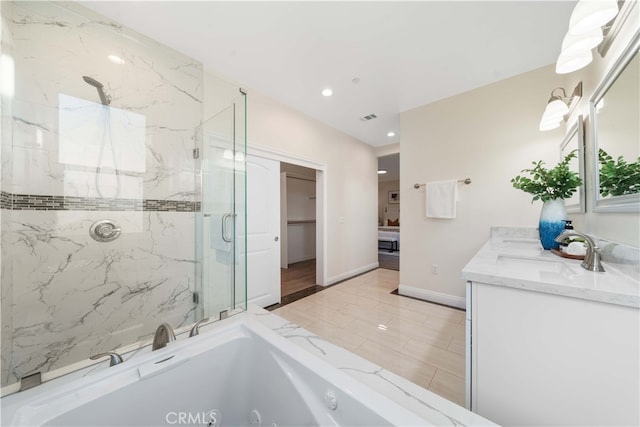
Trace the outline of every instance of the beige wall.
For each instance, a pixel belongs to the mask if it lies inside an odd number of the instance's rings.
[[[533,161],[541,159],[552,165],[558,160],[558,146],[564,135],[565,127],[544,133],[538,130],[538,124],[551,90],[559,85],[571,89],[579,80],[583,80],[585,95],[568,125],[580,114],[588,116],[588,98],[638,26],[637,17],[617,38],[605,60],[595,54],[594,62],[584,70],[564,76],[556,75],[552,65],[402,113],[401,118],[401,219],[403,234],[400,285],[401,291],[425,298],[443,297],[453,304],[462,304],[464,300],[464,282],[461,278],[461,269],[487,239],[491,225],[537,226],[541,202],[532,203],[530,195],[512,188],[510,180]],[[341,277],[375,262],[375,212],[377,189],[375,157],[398,152],[398,144],[372,149],[362,143],[255,92],[249,92],[249,141],[327,164],[328,223],[327,234],[329,278]],[[640,225],[637,214],[595,214],[589,205],[587,214],[571,214],[577,229],[601,237],[639,247]],[[474,181],[469,185],[461,185],[457,219],[452,220],[427,219],[424,215],[424,187],[414,190],[411,183],[468,177]],[[205,83],[205,117],[212,115],[237,94],[237,87],[208,72]],[[587,118],[587,163],[594,161]]]
[[[593,197],[594,145],[588,117],[590,97],[638,28],[638,14],[634,14],[617,37],[605,59],[594,51],[594,62],[584,69],[568,75],[557,75],[552,65],[456,96],[414,109],[401,114],[401,187],[403,255],[401,261],[400,291],[406,294],[461,305],[464,300],[464,282],[461,278],[461,269],[487,239],[491,225],[537,226],[541,203],[530,204],[530,195],[512,188],[510,179],[534,160],[542,159],[550,165],[558,161],[558,145],[579,114],[585,117],[587,171],[591,171],[587,180],[587,213],[569,215],[578,230],[603,238],[636,247],[640,246],[640,215],[636,213],[593,213]],[[457,219],[452,220],[427,219],[424,215],[424,189],[412,190],[409,183],[465,177],[472,178],[472,185],[461,185]],[[582,79],[584,94],[582,100],[566,124],[553,131],[540,132],[537,127],[551,90],[563,86],[569,91]]]
[[[326,165],[326,211],[327,215],[326,230],[326,283],[332,283],[377,266],[377,198],[378,194],[377,161],[373,148],[347,135],[306,116],[259,93],[248,88],[248,145],[264,147]],[[237,95],[237,85],[228,82],[207,71],[205,75],[205,117],[211,116]]]
[[[543,159],[547,164],[555,164],[559,157],[559,145],[564,130],[539,132],[538,124],[556,77],[552,65],[543,68],[402,113],[400,117],[401,141],[400,175],[401,187],[401,228],[403,247],[400,268],[400,291],[406,294],[456,305],[464,304],[465,284],[461,277],[461,271],[465,264],[487,240],[491,225],[537,227],[541,202],[531,203],[531,196],[512,187],[510,180],[535,160]],[[414,189],[412,184],[447,179],[461,179],[469,177],[473,182],[469,185],[459,184],[460,199],[457,206],[457,218],[452,220],[425,218],[425,188]]]

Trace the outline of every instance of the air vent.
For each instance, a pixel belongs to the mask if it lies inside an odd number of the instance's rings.
[[[364,121],[368,121],[377,118],[377,115],[372,113],[373,114],[370,114],[361,118],[360,120]]]

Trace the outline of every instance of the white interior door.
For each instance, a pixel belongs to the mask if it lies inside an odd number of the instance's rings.
[[[280,302],[281,293],[280,270],[280,161],[249,155],[246,162],[247,174],[247,301],[265,307]]]

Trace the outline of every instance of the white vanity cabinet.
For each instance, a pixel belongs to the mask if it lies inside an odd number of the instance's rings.
[[[497,285],[473,281],[467,282],[467,404],[472,411],[501,425],[557,425],[574,426],[640,425],[640,348],[640,325],[639,308],[566,296],[559,294],[506,286],[504,279],[496,279]]]

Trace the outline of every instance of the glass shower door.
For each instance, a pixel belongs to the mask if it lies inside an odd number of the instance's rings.
[[[241,95],[228,106],[203,124],[202,183],[201,234],[200,239],[202,246],[202,317],[218,318],[225,311],[229,314],[246,309],[246,222],[245,206],[246,104],[246,95]]]

